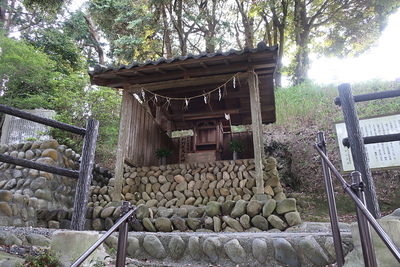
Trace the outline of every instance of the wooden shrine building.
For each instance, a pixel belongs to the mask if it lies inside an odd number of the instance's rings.
[[[92,84],[110,87],[123,90],[119,137],[115,175],[116,180],[115,191],[122,187],[123,163],[138,166],[160,165],[155,152],[158,148],[167,147],[174,151],[168,163],[206,162],[233,158],[229,150],[229,144],[232,139],[242,138],[246,147],[246,157],[255,159],[257,176],[261,176],[256,181],[259,192],[263,192],[262,167],[263,148],[262,125],[275,122],[275,106],[273,77],[275,72],[278,50],[276,46],[269,47],[262,41],[254,48],[246,48],[242,50],[231,50],[227,52],[203,53],[198,55],[176,56],[170,59],[161,58],[157,60],[114,67],[95,66],[94,70],[89,73]],[[231,127],[238,125],[252,125],[252,133],[232,134]],[[181,130],[192,130],[194,135],[171,139],[171,132]],[[120,193],[116,193],[112,200],[118,201]]]

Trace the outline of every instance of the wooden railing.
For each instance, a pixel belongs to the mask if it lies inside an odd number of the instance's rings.
[[[3,162],[48,172],[73,178],[78,178],[75,194],[74,206],[74,210],[71,223],[71,230],[84,230],[88,200],[88,196],[90,184],[91,184],[95,150],[98,133],[99,121],[92,119],[88,119],[86,129],[78,127],[50,119],[41,117],[36,115],[3,105],[0,105],[0,112],[4,113],[25,119],[63,130],[84,136],[84,142],[82,150],[82,158],[79,171],[72,170],[39,163],[6,155],[0,154],[0,161]]]

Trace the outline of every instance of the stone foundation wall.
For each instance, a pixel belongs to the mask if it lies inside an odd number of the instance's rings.
[[[254,197],[256,191],[255,172],[255,167],[254,160],[250,159],[245,160],[227,161],[221,161],[206,163],[197,163],[141,167],[133,167],[125,166],[124,183],[121,196],[122,200],[130,201],[131,205],[136,205],[145,204],[149,207],[155,207],[178,208],[184,205],[191,205],[197,207],[206,205],[210,201],[216,201],[220,203],[231,200],[236,201],[240,200],[249,201]],[[258,200],[263,200],[274,199],[278,201],[284,200],[286,197],[281,186],[278,172],[276,166],[276,161],[273,157],[266,160],[263,173],[265,198]],[[109,185],[101,188],[98,186],[92,186],[89,201],[89,206],[105,206],[110,202],[109,198],[110,192],[113,188],[114,181],[111,178]]]
[[[76,184],[76,179],[53,174],[46,172],[6,163],[0,162],[0,226],[36,226],[37,222],[37,210],[70,210],[73,206]],[[2,145],[0,148],[0,153],[49,165],[77,170],[79,169],[79,163],[80,155],[63,145],[59,145],[56,140],[49,140],[41,142],[37,141],[11,145]],[[109,179],[112,175],[110,172],[98,166],[95,166],[93,185],[99,185],[108,184]]]
[[[296,198],[287,198],[281,186],[275,158],[268,158],[263,166],[264,194],[256,195],[255,167],[254,160],[250,159],[241,160],[140,167],[125,166],[124,182],[121,198],[137,206],[137,221],[129,226],[135,231],[167,232],[176,230],[183,231],[211,231],[216,232],[227,231],[265,231],[271,229],[281,230],[302,223],[296,207]],[[0,163],[0,223],[4,226],[33,226],[70,229],[76,183],[75,179],[60,176],[45,172],[4,163]],[[114,179],[112,173],[96,165],[90,190],[86,224],[86,230],[106,230],[112,227],[120,214],[120,203],[111,202],[110,194],[114,188]],[[0,147],[0,153],[65,168],[78,169],[80,155],[53,140],[41,142],[29,142],[21,144]]]
[[[297,210],[296,199],[291,197],[287,198],[281,186],[275,158],[268,158],[264,167],[263,175],[264,179],[264,194],[256,196],[255,171],[254,159],[204,163],[197,163],[141,167],[133,167],[125,166],[124,183],[121,198],[137,206],[136,222],[130,225],[130,230],[137,231],[164,232],[177,231],[203,231],[224,232],[265,231],[273,229],[281,231],[301,223],[300,215]],[[120,203],[112,203],[109,195],[113,189],[114,178],[111,178],[108,185],[101,186],[97,185],[90,188],[88,213],[85,228],[89,230],[109,230],[120,216]],[[54,210],[52,211],[42,211],[38,218],[40,226],[54,228],[69,228],[72,211]]]

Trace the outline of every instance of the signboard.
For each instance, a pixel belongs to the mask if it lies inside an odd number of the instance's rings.
[[[367,144],[366,147],[367,156],[369,160],[369,165],[371,170],[382,169],[400,168],[400,141],[394,141],[396,142],[391,142],[371,144]],[[362,119],[359,120],[361,130],[363,137],[382,135],[395,134],[400,133],[400,114],[394,114],[396,115],[391,115]],[[343,139],[348,137],[345,123],[337,123],[335,126],[337,134],[342,165],[342,170],[346,172],[349,171],[354,171],[354,166],[350,148],[343,146],[342,141]]]

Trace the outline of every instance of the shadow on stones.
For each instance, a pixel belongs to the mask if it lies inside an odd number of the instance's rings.
[[[264,144],[264,150],[266,158],[273,157],[277,160],[277,169],[280,176],[281,182],[285,183],[285,185],[290,187],[295,190],[300,189],[301,185],[301,179],[296,175],[292,171],[292,154],[289,150],[288,146],[285,145],[277,141],[274,140],[270,141],[266,141]]]

